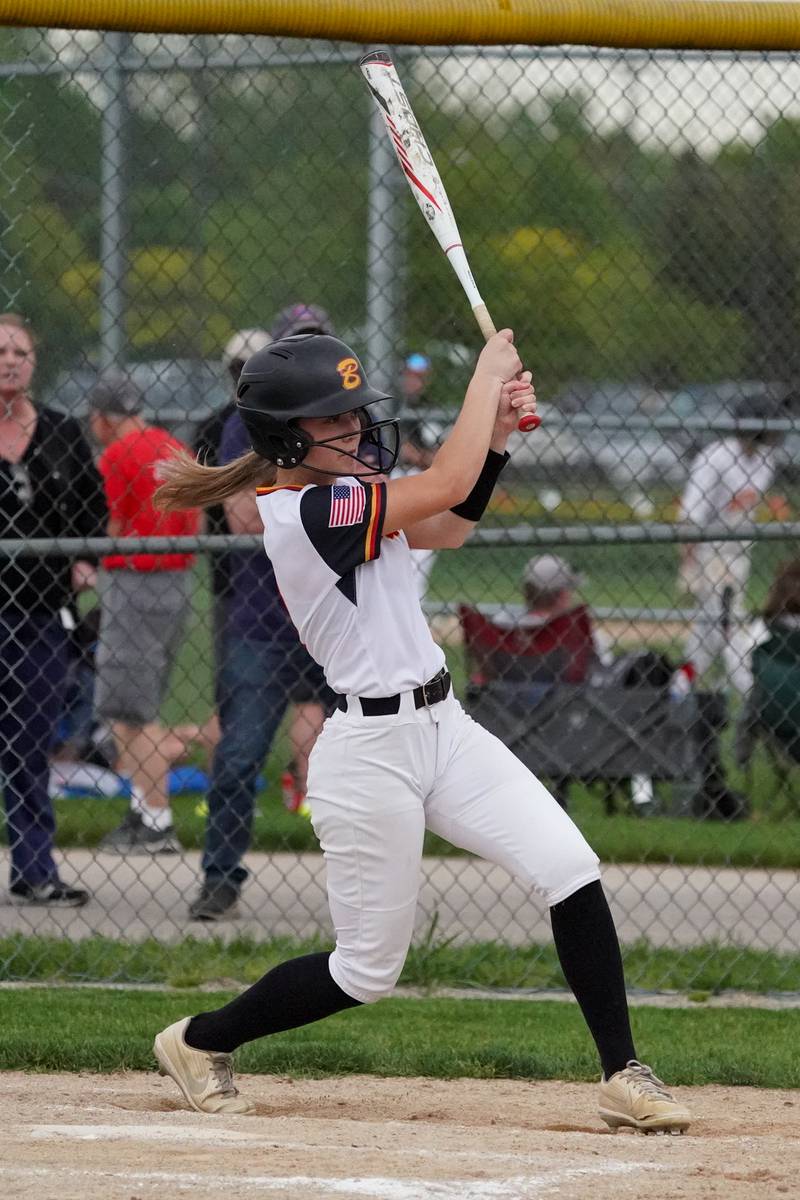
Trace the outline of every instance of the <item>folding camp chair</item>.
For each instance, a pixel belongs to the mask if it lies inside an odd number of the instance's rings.
[[[466,700],[470,714],[505,743],[537,776],[553,780],[576,780],[621,785],[637,774],[668,781],[694,779],[696,761],[689,734],[696,710],[691,702],[674,703],[664,688],[573,685],[536,686],[500,683],[468,688]]]
[[[616,796],[636,777],[685,785],[671,790],[669,808],[676,815],[735,817],[745,814],[743,800],[727,788],[719,753],[718,735],[726,720],[723,697],[702,692],[675,699],[668,692],[673,668],[659,655],[649,652],[616,660],[612,668],[599,669],[587,610],[580,606],[544,625],[502,624],[464,605],[459,609],[471,682],[466,703],[472,715],[508,745],[537,775],[551,781],[555,795],[565,807],[570,780],[603,784],[604,805],[609,814],[616,810]]]

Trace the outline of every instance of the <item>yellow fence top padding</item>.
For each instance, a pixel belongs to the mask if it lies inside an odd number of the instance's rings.
[[[574,44],[650,48],[663,47],[754,50],[800,49],[800,3],[784,0],[491,0],[0,0],[0,25],[208,34],[243,33],[343,40],[365,43],[472,44]]]

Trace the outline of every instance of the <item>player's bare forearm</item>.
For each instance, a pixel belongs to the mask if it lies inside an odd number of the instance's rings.
[[[494,430],[503,385],[521,373],[522,364],[513,345],[511,330],[505,330],[491,338],[481,352],[460,412],[447,438],[436,454],[430,468],[416,475],[389,480],[386,486],[386,504],[384,528],[388,531],[411,528],[462,503],[472,490],[484,465]]]
[[[502,331],[489,341],[480,355],[459,415],[447,439],[437,453],[429,472],[445,480],[448,487],[447,508],[462,501],[474,485],[483,465],[490,441],[494,435],[498,408],[504,386],[521,368],[521,363],[512,343],[510,331]]]
[[[524,371],[520,377],[503,384],[500,396],[489,448],[497,454],[504,455],[509,434],[516,428],[521,417],[536,412],[536,400],[530,372]],[[411,547],[417,549],[432,549],[455,548],[462,546],[478,522],[448,511],[417,522],[405,529]]]
[[[465,519],[449,511],[418,522],[405,531],[411,549],[427,549],[434,550],[461,547],[478,522]]]

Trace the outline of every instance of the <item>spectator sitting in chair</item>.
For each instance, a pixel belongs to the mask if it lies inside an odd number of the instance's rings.
[[[565,560],[553,553],[531,558],[526,565],[521,580],[526,610],[521,614],[501,614],[491,619],[475,609],[461,605],[459,614],[467,650],[471,684],[478,687],[491,683],[500,683],[516,689],[523,685],[530,690],[530,702],[534,705],[556,684],[583,684],[600,661],[588,609],[575,595],[583,580]],[[552,781],[553,793],[560,804],[566,809],[570,779],[563,777]]]
[[[460,607],[472,686],[500,683],[515,692],[518,703],[521,687],[533,707],[556,685],[576,685],[603,680],[610,686],[656,685],[653,676],[665,670],[669,678],[669,666],[654,653],[626,657],[624,675],[619,672],[623,659],[615,660],[595,629],[588,609],[578,595],[584,579],[562,558],[551,553],[531,558],[524,568],[521,583],[525,606],[523,614],[502,614],[491,620],[473,608]],[[636,774],[627,781],[603,778],[603,801],[606,813],[614,813],[621,787],[629,790],[634,811],[646,811],[653,803],[653,787],[650,775]],[[566,809],[571,777],[562,775],[551,780],[553,793]]]
[[[490,682],[530,683],[548,686],[558,683],[583,683],[600,660],[588,608],[575,595],[583,580],[565,560],[552,553],[531,558],[524,568],[521,582],[526,609],[523,615],[501,614],[491,620],[476,610],[462,605],[459,612],[471,663],[470,682],[480,685]]]

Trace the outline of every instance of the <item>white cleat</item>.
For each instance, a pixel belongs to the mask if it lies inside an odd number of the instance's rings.
[[[256,1111],[254,1104],[240,1095],[234,1084],[232,1056],[226,1053],[199,1050],[187,1045],[184,1035],[191,1018],[187,1017],[171,1025],[156,1036],[153,1049],[159,1064],[159,1074],[171,1077],[193,1109],[203,1113],[252,1114]]]
[[[629,1127],[643,1133],[684,1133],[691,1121],[691,1115],[687,1107],[674,1099],[661,1080],[657,1078],[650,1067],[635,1060],[630,1060],[624,1069],[601,1081],[599,1114],[610,1128]]]

